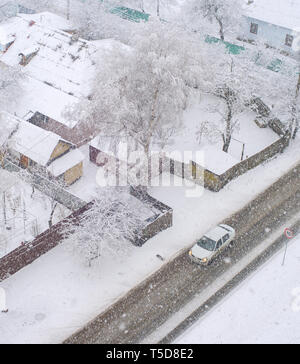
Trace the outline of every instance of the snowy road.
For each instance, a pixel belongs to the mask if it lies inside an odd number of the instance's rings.
[[[225,222],[235,227],[238,233],[235,247],[229,250],[209,267],[198,267],[190,262],[187,251],[183,252],[172,261],[164,266],[155,274],[136,288],[131,291],[122,299],[69,339],[66,343],[137,343],[154,331],[176,312],[177,312],[197,295],[212,286],[218,277],[230,270],[232,266],[246,256],[257,246],[271,235],[273,230],[284,224],[300,211],[300,186],[299,181],[300,165],[297,166],[252,202]],[[278,240],[274,245],[274,250],[278,249]]]
[[[300,281],[299,272],[300,250],[300,234],[290,241],[284,266],[282,265],[285,248],[279,251],[271,257],[267,257],[267,262],[257,269],[225,297],[206,314],[198,316],[199,320],[193,321],[193,325],[188,330],[185,326],[184,332],[175,340],[174,344],[231,344],[235,343],[244,344],[295,344],[300,343]],[[194,312],[194,318],[198,312]]]

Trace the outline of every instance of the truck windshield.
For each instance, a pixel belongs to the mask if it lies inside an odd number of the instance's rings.
[[[198,246],[206,250],[210,251],[214,251],[216,246],[216,242],[205,236],[204,237],[200,239],[197,243]]]

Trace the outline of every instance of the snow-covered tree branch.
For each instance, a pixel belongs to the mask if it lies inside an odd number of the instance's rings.
[[[180,129],[183,111],[186,105],[188,96],[201,81],[202,65],[202,57],[194,39],[181,30],[163,23],[154,21],[144,26],[142,31],[131,40],[131,48],[123,47],[114,48],[107,58],[99,64],[99,72],[95,80],[94,91],[89,101],[84,101],[79,105],[75,106],[69,113],[79,115],[83,124],[87,123],[93,125],[97,134],[101,131],[104,135],[119,137],[128,137],[136,143],[137,149],[142,150],[148,155],[152,144],[162,149],[169,142],[170,138]]]
[[[250,107],[260,115],[260,110],[255,109],[256,105],[255,100],[259,103],[269,105],[270,110],[265,117],[279,118],[288,130],[291,126],[291,112],[294,101],[295,79],[295,74],[285,74],[283,70],[279,73],[266,69],[265,65],[263,66],[254,63],[254,55],[248,52],[233,56],[225,52],[223,46],[217,45],[207,47],[206,67],[207,71],[206,76],[203,80],[205,87],[202,91],[217,96],[219,102],[212,106],[212,112],[217,113],[221,116],[221,124],[217,129],[215,124],[211,124],[211,132],[207,124],[201,126],[199,130],[198,137],[200,140],[203,133],[210,134],[215,131],[222,135],[223,141],[223,151],[228,152],[234,131],[239,127],[239,114]],[[266,51],[264,47],[259,57],[266,58],[261,61],[267,65],[274,61],[274,53]]]
[[[225,40],[225,36],[235,32],[241,24],[242,20],[242,0],[188,0],[187,5],[185,11],[191,27],[196,30],[202,30],[206,27],[203,24],[203,20],[206,20],[214,26],[217,27],[219,35],[222,40]]]
[[[132,211],[129,203],[130,195],[124,192],[119,192],[114,189],[101,190],[98,197],[94,201],[92,207],[81,216],[80,219],[67,224],[64,230],[65,238],[73,250],[83,258],[90,264],[95,259],[108,252],[110,254],[123,249],[126,241],[132,241],[136,239],[142,227],[142,222],[137,211]]]
[[[109,10],[115,6],[120,5],[120,1],[118,0],[103,3],[98,0],[87,0],[83,3],[80,1],[73,2],[69,12],[69,18],[70,20],[78,31],[80,36],[89,40],[112,38],[124,41],[122,42],[127,42],[130,34],[135,24],[125,20],[113,14],[111,14]]]

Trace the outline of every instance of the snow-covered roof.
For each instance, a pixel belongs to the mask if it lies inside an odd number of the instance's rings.
[[[70,21],[63,17],[49,12],[40,12],[42,13],[34,14],[18,14],[18,16],[30,22],[33,21],[38,23],[48,28],[56,30],[71,30],[74,28],[71,23]]]
[[[90,93],[96,70],[95,62],[108,54],[115,47],[123,47],[121,43],[111,39],[88,42],[81,39],[76,40],[68,33],[48,27],[44,24],[60,25],[67,24],[64,19],[50,13],[43,13],[39,14],[24,14],[11,18],[0,24],[0,39],[2,34],[3,40],[14,39],[16,40],[6,52],[0,52],[0,61],[9,66],[18,65],[21,60],[20,54],[27,55],[36,54],[22,69],[26,76],[21,82],[20,88],[23,93],[14,106],[7,111],[14,112],[19,117],[23,119],[30,113],[39,112],[71,128],[75,126],[78,120],[70,120],[65,117],[65,110],[71,105],[78,103],[81,97],[87,97]]]
[[[2,45],[6,45],[11,42],[15,40],[15,38],[12,34],[8,33],[7,32],[5,29],[1,29],[0,27],[0,44]]]
[[[14,111],[21,119],[28,119],[27,115],[32,115],[37,111],[44,115],[49,117],[71,128],[76,125],[78,120],[69,120],[64,114],[66,108],[78,102],[78,98],[68,94],[35,79],[30,77],[26,77],[20,81],[20,87],[22,90],[22,95],[18,99],[17,105],[15,106]]]
[[[251,5],[245,5],[246,14],[251,17],[260,20],[264,21],[268,23],[276,25],[290,29],[300,31],[300,0],[255,0]]]
[[[49,161],[52,154],[55,148],[61,140],[61,137],[52,132],[46,131],[30,123],[15,117],[8,114],[8,121],[11,118],[15,118],[15,120],[18,124],[17,127],[17,131],[12,135],[10,145],[12,145],[13,150],[24,155],[32,160],[42,166],[46,166]],[[5,120],[0,118],[0,123]]]
[[[199,147],[196,151],[201,158],[198,162],[199,166],[204,168],[217,175],[221,175],[234,166],[240,162],[240,160],[236,159],[228,153],[223,152],[222,150],[218,149],[218,146],[211,145],[207,145],[203,147]],[[190,154],[185,155],[182,151],[178,150],[178,151],[174,150],[168,150],[164,152],[165,156],[179,162],[188,164],[192,161]]]
[[[27,56],[31,55],[38,52],[39,51],[39,47],[35,46],[33,47],[31,47],[23,50],[20,54],[20,55]]]
[[[7,113],[2,111],[1,113],[0,111],[0,130],[1,128],[0,137],[0,147],[4,145],[8,140],[8,139],[13,132],[18,126],[19,122],[14,117]]]
[[[47,169],[54,177],[58,177],[60,176],[70,169],[82,162],[85,158],[83,154],[80,150],[76,149],[74,149],[63,156],[53,161]]]
[[[235,165],[239,163],[240,161],[231,156],[229,153],[226,153],[221,150],[217,149],[217,147],[211,146],[207,146],[203,148],[202,147],[201,151],[203,154],[203,160],[204,164],[203,167],[204,167],[208,170],[218,175],[220,175],[224,173]]]
[[[38,52],[23,69],[28,76],[45,83],[68,94],[78,97],[87,97],[90,92],[91,86],[95,73],[95,60],[100,58],[104,54],[117,42],[112,40],[107,40],[95,42],[90,42],[80,39],[75,38],[70,34],[63,31],[49,28],[42,23],[38,22],[39,13],[34,15],[18,16],[0,24],[0,34],[6,35],[4,37],[15,36],[15,41],[5,53],[0,54],[0,60],[6,64],[14,67],[20,63],[20,54],[28,53],[28,49],[38,50]],[[46,18],[50,13],[43,13],[42,16]],[[36,19],[32,22],[30,19]]]

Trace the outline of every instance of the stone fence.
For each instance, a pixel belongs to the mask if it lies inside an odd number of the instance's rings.
[[[131,186],[130,189],[130,193],[144,204],[149,206],[157,210],[158,212],[155,216],[150,218],[145,221],[145,226],[143,230],[139,235],[139,237],[135,240],[134,244],[138,246],[142,246],[150,239],[155,236],[159,233],[173,226],[173,210],[168,206],[157,200],[148,194],[146,190],[142,188],[135,188]]]
[[[290,141],[290,134],[286,133],[284,136],[263,150],[235,165],[224,173],[219,175],[192,161],[188,164],[166,158],[164,158],[163,167],[163,171],[173,174],[181,178],[185,178],[192,181],[197,184],[203,186],[207,189],[216,192],[220,191],[224,186],[234,179],[281,153],[286,149]]]

